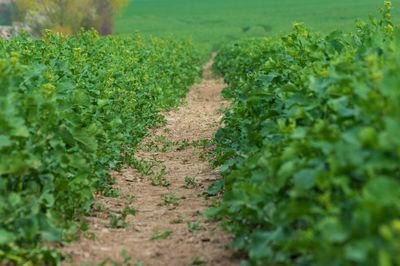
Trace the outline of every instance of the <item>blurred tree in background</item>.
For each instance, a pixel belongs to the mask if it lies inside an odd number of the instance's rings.
[[[0,25],[11,25],[12,21],[11,17],[11,3],[3,2],[0,0]]]
[[[81,27],[86,29],[95,28],[102,35],[112,34],[113,30],[113,16],[118,10],[126,4],[127,0],[15,0],[18,11],[18,18],[29,28],[33,35],[38,36],[42,35],[44,29],[48,29],[68,35],[71,35],[79,31]]]

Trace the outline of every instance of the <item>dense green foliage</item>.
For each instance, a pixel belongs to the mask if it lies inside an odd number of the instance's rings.
[[[3,264],[8,261],[55,264],[59,258],[52,249],[43,247],[44,242],[58,242],[66,239],[74,230],[72,219],[87,212],[93,200],[93,192],[105,189],[111,180],[106,170],[115,169],[132,160],[132,150],[146,133],[148,128],[163,120],[158,111],[178,104],[201,71],[198,54],[190,42],[168,39],[162,40],[156,39],[144,40],[137,34],[131,38],[113,37],[101,38],[94,32],[81,33],[68,39],[47,33],[42,40],[33,40],[23,35],[8,41],[0,40],[0,233],[0,260]]]
[[[383,0],[278,0],[204,0],[200,1],[186,0],[130,0],[128,5],[115,20],[115,32],[119,34],[133,33],[136,29],[145,34],[151,34],[158,37],[163,37],[173,34],[180,37],[192,36],[194,42],[207,51],[216,50],[224,43],[246,37],[259,37],[276,35],[282,32],[288,33],[291,29],[293,22],[300,22],[305,23],[315,31],[328,32],[337,28],[350,30],[354,24],[355,18],[365,18],[381,4]],[[400,10],[395,9],[396,21],[400,21]],[[396,6],[400,6],[400,0],[392,1]]]
[[[224,218],[226,228],[235,233],[234,246],[247,253],[251,265],[400,265],[400,139],[400,31],[390,23],[390,3],[386,1],[382,20],[371,17],[368,23],[358,22],[353,33],[348,34],[337,31],[325,36],[308,32],[302,24],[295,24],[293,32],[278,39],[262,39],[246,40],[223,46],[217,57],[213,68],[224,75],[229,87],[223,92],[226,97],[232,99],[232,106],[223,119],[225,125],[216,133],[217,149],[217,158],[222,165],[223,182],[225,193],[220,207],[209,210],[208,215]]]

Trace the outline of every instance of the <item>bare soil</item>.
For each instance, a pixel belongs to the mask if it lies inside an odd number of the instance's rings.
[[[240,260],[231,256],[232,252],[223,249],[232,241],[232,236],[221,228],[218,222],[207,220],[202,215],[210,206],[214,198],[203,197],[203,191],[219,177],[218,170],[210,168],[207,159],[208,153],[214,148],[210,145],[189,145],[200,141],[211,140],[219,125],[221,114],[218,109],[228,104],[221,99],[221,91],[225,86],[222,80],[212,78],[210,68],[212,60],[204,68],[203,80],[201,84],[195,84],[187,96],[185,102],[178,110],[173,110],[163,113],[167,122],[165,126],[153,130],[151,136],[144,140],[141,150],[136,154],[136,158],[151,162],[156,161],[160,164],[152,169],[158,174],[165,166],[165,175],[160,178],[169,182],[169,186],[151,185],[151,176],[147,176],[132,168],[111,173],[115,180],[114,188],[122,192],[118,198],[99,196],[95,200],[104,210],[94,212],[94,216],[85,218],[89,225],[89,231],[95,233],[95,239],[91,240],[84,236],[78,241],[64,248],[63,252],[71,256],[70,261],[64,264],[79,265],[84,262],[99,263],[108,258],[115,262],[124,262],[121,252],[124,248],[127,254],[132,257],[131,266],[140,261],[145,265],[189,265],[190,261],[197,257],[206,262],[202,265],[238,265]],[[129,198],[122,195],[136,196],[135,201],[128,206],[136,208],[136,216],[128,215],[126,221],[131,225],[126,228],[111,228],[109,214],[120,215]],[[179,195],[179,200],[175,203],[166,204],[162,195]],[[150,240],[156,233],[161,234],[171,230],[170,235],[165,239]],[[190,230],[189,221],[192,226],[195,222],[205,230]],[[185,177],[195,177],[195,185],[190,185],[185,181]]]

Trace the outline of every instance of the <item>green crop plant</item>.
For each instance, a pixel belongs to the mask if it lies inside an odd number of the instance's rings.
[[[294,32],[277,38],[251,39],[228,44],[221,49],[214,63],[214,70],[222,74],[229,86],[222,94],[233,102],[222,120],[225,126],[216,133],[216,164],[220,164],[223,178],[208,191],[213,194],[225,191],[220,206],[209,210],[207,214],[223,220],[225,227],[236,235],[233,246],[249,255],[248,265],[400,265],[400,247],[398,239],[400,235],[400,143],[398,138],[400,130],[400,30],[391,21],[391,2],[386,2],[380,10],[382,18],[371,17],[369,22],[358,21],[354,30],[350,33],[336,31],[326,35],[310,32],[301,24],[294,24]]]

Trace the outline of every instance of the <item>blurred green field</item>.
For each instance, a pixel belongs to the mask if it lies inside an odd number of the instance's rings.
[[[116,34],[132,33],[138,30],[142,33],[160,37],[173,34],[178,37],[185,37],[192,36],[194,41],[203,48],[215,50],[221,43],[247,36],[251,37],[276,35],[281,32],[286,32],[291,29],[293,22],[303,22],[310,28],[316,31],[326,32],[336,29],[351,30],[354,26],[354,22],[356,18],[367,20],[369,14],[377,14],[377,6],[383,6],[383,0],[268,0],[204,0],[200,1],[192,0],[130,0],[128,5],[115,20]],[[396,22],[400,21],[400,0],[393,0],[394,7],[393,14]]]

